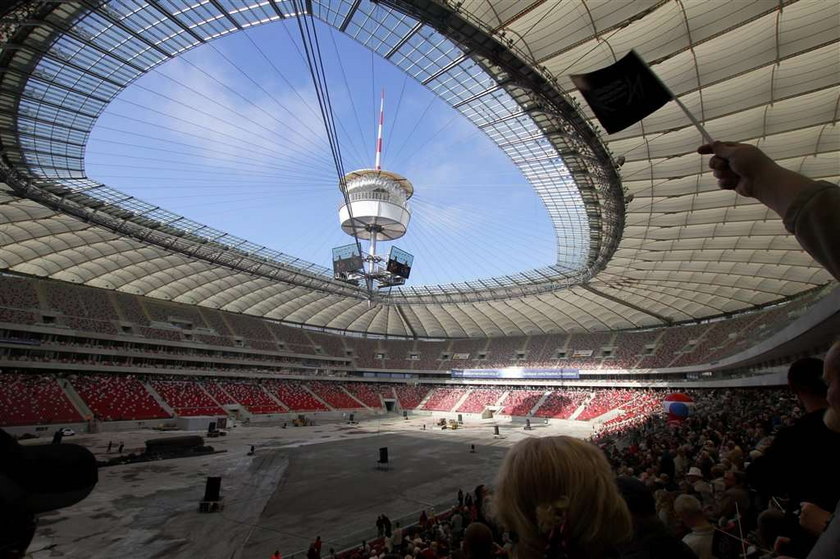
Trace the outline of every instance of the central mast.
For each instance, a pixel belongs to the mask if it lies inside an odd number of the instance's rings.
[[[374,168],[353,171],[345,175],[339,186],[346,199],[339,209],[339,218],[343,232],[355,238],[369,241],[368,253],[363,258],[356,244],[333,248],[334,278],[358,285],[362,279],[370,286],[376,283],[378,287],[387,287],[404,284],[410,272],[413,256],[393,246],[385,267],[380,265],[386,260],[376,254],[377,241],[392,241],[402,237],[406,232],[411,215],[408,201],[414,192],[412,183],[403,176],[381,169],[384,120],[384,89],[381,94]]]

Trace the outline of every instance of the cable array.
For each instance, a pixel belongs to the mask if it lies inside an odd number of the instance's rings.
[[[309,71],[315,89],[319,107],[326,131],[340,187],[349,215],[351,222],[353,222],[352,208],[346,186],[345,180],[346,172],[343,164],[339,139],[332,104],[330,97],[314,16],[306,11],[303,0],[292,0],[298,14],[297,21]],[[359,255],[363,253],[357,231],[357,227],[354,222],[353,231],[353,236]],[[373,285],[371,277],[366,277],[366,286],[369,298],[373,299]]]

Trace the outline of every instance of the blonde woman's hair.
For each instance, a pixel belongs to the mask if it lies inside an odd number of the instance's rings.
[[[558,522],[565,521],[565,534],[570,550],[584,557],[595,557],[613,545],[629,539],[631,532],[631,517],[625,502],[619,492],[611,469],[603,453],[593,445],[570,437],[558,436],[525,439],[510,449],[501,466],[495,483],[496,487],[491,510],[498,521],[520,537],[516,553],[518,559],[538,559],[544,556],[549,534]]]

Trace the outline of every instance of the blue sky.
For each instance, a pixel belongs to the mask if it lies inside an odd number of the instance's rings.
[[[325,266],[331,266],[331,248],[353,241],[340,230],[337,210],[342,200],[309,72],[301,55],[297,24],[287,21],[268,24],[213,41],[157,68],[126,89],[99,119],[88,144],[86,167],[89,177],[146,201],[246,239]],[[410,285],[446,283],[510,273],[553,263],[556,257],[553,231],[544,207],[517,169],[493,143],[461,115],[400,70],[338,32],[319,24],[319,34],[346,172],[373,166],[379,91],[386,89],[383,168],[403,175],[413,182],[416,195],[411,199],[412,219],[407,234],[393,244],[416,255]]]

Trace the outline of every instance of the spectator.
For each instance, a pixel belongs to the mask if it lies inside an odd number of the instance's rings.
[[[394,553],[398,553],[402,550],[403,538],[403,531],[399,521],[396,521],[391,540],[392,544],[392,549]]]
[[[592,445],[570,437],[561,436],[524,439],[509,450],[496,478],[495,511],[500,522],[507,528],[516,532],[519,538],[515,554],[521,559],[534,559],[559,556],[564,552],[569,559],[586,558],[595,559],[606,556],[616,545],[630,539],[631,521],[627,506],[619,494],[609,466],[602,453]]]
[[[716,511],[717,515],[726,519],[732,519],[739,515],[743,515],[748,512],[750,505],[750,500],[749,495],[744,485],[744,476],[743,472],[737,471],[727,471],[724,475],[724,480],[726,488],[718,504]]]
[[[712,485],[711,485],[703,479],[702,471],[698,467],[694,466],[689,469],[686,475],[686,480],[689,484],[690,492],[696,495],[705,505],[709,505],[713,503],[713,494]]]
[[[463,552],[465,559],[492,559],[494,556],[494,544],[492,532],[485,524],[474,522],[467,527],[464,534],[463,548]]]
[[[699,559],[714,559],[712,551],[714,528],[705,516],[700,502],[697,498],[690,495],[681,495],[676,498],[674,505],[675,511],[685,526],[692,530],[681,540],[689,546]]]
[[[831,347],[825,358],[824,369],[824,379],[828,385],[827,399],[829,404],[829,408],[824,417],[825,424],[833,431],[840,433],[840,338]],[[806,559],[831,559],[837,557],[837,551],[840,547],[840,501],[838,504],[815,545]],[[800,517],[800,522],[804,525],[810,525],[807,519]],[[831,462],[837,467],[838,461],[835,455]],[[805,511],[807,503],[802,503],[803,511]],[[833,473],[837,476],[837,468]]]
[[[761,457],[757,458],[747,470],[749,484],[768,496],[788,496],[796,509],[802,501],[812,502],[823,509],[832,510],[840,499],[840,479],[836,475],[832,458],[840,447],[840,435],[828,429],[823,420],[828,404],[826,399],[827,387],[822,379],[823,360],[809,358],[796,361],[788,371],[788,385],[806,412],[791,427],[781,430]]]
[[[666,526],[657,518],[654,497],[642,482],[632,477],[620,477],[617,481],[618,486],[631,514],[633,529],[633,540],[621,548],[621,559],[696,559],[696,555],[688,546],[673,535]]]

